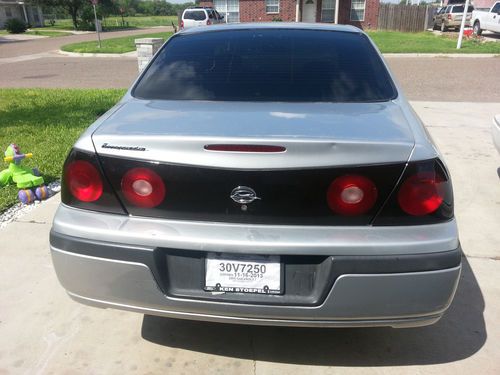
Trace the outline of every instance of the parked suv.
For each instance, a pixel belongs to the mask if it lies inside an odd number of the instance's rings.
[[[194,27],[203,26],[221,23],[223,22],[224,16],[221,16],[215,9],[206,7],[198,7],[192,8],[185,9],[182,15],[181,20],[180,29],[186,29]]]
[[[447,31],[449,28],[453,28],[457,30],[460,28],[465,4],[457,4],[455,5],[449,5],[440,9],[436,14],[433,19],[433,29],[435,30],[439,29],[443,32]],[[466,26],[470,25],[471,16],[474,9],[475,8],[469,5],[466,18]]]

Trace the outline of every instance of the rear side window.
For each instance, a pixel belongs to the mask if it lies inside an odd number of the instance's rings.
[[[453,9],[452,13],[463,13],[464,11],[464,6],[462,5],[460,6],[454,6]],[[474,8],[471,6],[469,6],[468,9],[468,13],[470,13],[472,12]]]
[[[184,14],[184,19],[199,21],[202,21],[206,19],[206,16],[204,11],[200,10],[196,11],[186,11]]]
[[[366,102],[385,101],[395,98],[397,94],[391,79],[378,53],[365,35],[358,33],[310,30],[280,29],[259,29],[255,30],[237,30],[197,33],[173,37],[165,46],[133,90],[134,96],[146,99],[181,100],[242,101],[328,102]]]

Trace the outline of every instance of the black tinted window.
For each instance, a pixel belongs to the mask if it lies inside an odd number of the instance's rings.
[[[461,6],[457,6],[453,7],[453,9],[452,13],[463,13],[464,11],[464,7],[462,4]],[[474,8],[471,6],[469,6],[468,9],[468,13],[472,12]]]
[[[134,96],[150,99],[181,100],[250,101],[356,102],[386,101],[395,97],[396,93],[389,75],[378,54],[364,35],[355,33],[304,30],[264,29],[258,30],[218,31],[172,37],[134,89]]]
[[[194,20],[197,21],[201,21],[205,20],[206,16],[204,11],[186,11],[184,15],[184,19]]]

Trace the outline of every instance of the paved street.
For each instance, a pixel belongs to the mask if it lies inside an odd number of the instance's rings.
[[[97,38],[95,33],[90,33],[88,34],[74,35],[59,37],[38,39],[34,40],[28,40],[16,42],[10,41],[0,35],[0,62],[2,58],[8,58],[30,55],[59,50],[61,46],[72,43],[91,41],[95,40],[97,44]],[[125,36],[168,31],[172,31],[172,27],[168,26],[169,27],[158,27],[107,32],[101,34],[102,39],[116,38]]]
[[[388,61],[415,109],[438,144],[449,166],[454,183],[456,211],[464,254],[462,275],[455,300],[445,317],[434,326],[399,330],[387,328],[359,329],[318,329],[261,327],[195,322],[160,318],[113,310],[103,310],[80,305],[70,299],[59,285],[50,259],[48,239],[52,218],[59,202],[58,195],[0,231],[0,374],[209,374],[288,374],[292,375],[351,374],[500,374],[500,364],[500,156],[492,145],[490,130],[492,117],[500,111],[500,58],[458,58],[390,57]],[[67,37],[2,43],[0,36],[0,87],[127,87],[137,74],[136,58],[70,57],[59,55],[56,50],[65,43],[96,38],[91,34]],[[130,32],[106,33],[106,37],[122,36]],[[159,30],[133,30],[139,34]]]
[[[2,43],[0,38],[0,87],[42,87],[125,88],[129,86],[137,75],[137,65],[135,57],[69,57],[57,53],[58,49],[64,44],[95,39],[95,34],[86,34],[18,42]],[[487,102],[500,102],[500,58],[440,57],[388,57],[387,60],[409,100]],[[170,30],[170,28],[148,29],[106,33],[103,38]]]

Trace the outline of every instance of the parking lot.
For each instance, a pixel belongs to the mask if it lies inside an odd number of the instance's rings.
[[[0,231],[0,374],[158,374],[335,374],[368,373],[397,374],[449,374],[464,373],[499,374],[500,370],[500,233],[500,156],[493,147],[490,132],[492,117],[500,111],[500,58],[471,58],[389,57],[388,61],[416,110],[443,153],[451,172],[455,192],[456,212],[464,254],[462,275],[455,300],[445,317],[434,326],[409,329],[374,328],[368,329],[317,329],[246,326],[167,319],[114,310],[102,310],[77,304],[67,296],[57,281],[50,258],[48,240],[51,221],[59,201],[58,195]],[[7,60],[0,44],[0,87],[126,87],[136,74],[136,60],[127,58],[83,58],[52,56],[50,51],[35,51],[44,56],[26,58],[22,61]],[[8,59],[31,55],[27,50]]]

